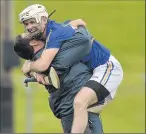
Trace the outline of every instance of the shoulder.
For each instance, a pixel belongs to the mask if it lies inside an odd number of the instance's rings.
[[[63,26],[55,30],[52,30],[50,34],[51,39],[52,38],[57,38],[55,37],[60,38],[61,38],[65,36],[65,37],[69,37],[73,35],[75,32],[75,30],[69,25],[65,26]]]

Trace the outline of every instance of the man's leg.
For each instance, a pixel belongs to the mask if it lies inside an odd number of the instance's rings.
[[[88,113],[89,117],[88,115],[89,120],[88,118],[89,122],[88,120],[89,124],[89,127],[91,131],[92,134],[103,134],[103,128],[100,116],[98,113],[94,113],[90,112]]]
[[[110,56],[109,61],[105,64],[98,67],[94,69],[93,75],[90,79],[86,84],[85,87],[83,87],[75,97],[74,102],[74,117],[72,129],[72,133],[84,133],[85,129],[87,125],[87,109],[92,107],[94,104],[95,103],[103,101],[108,96],[110,96],[111,99],[113,99],[117,90],[117,89],[121,82],[123,78],[123,73],[122,68],[119,62],[112,56]]]
[[[100,119],[99,114],[94,113],[90,112],[89,111],[88,116],[89,120],[88,118],[88,124],[85,130],[85,134],[103,134],[103,129],[102,124]],[[68,115],[70,116],[67,116],[61,119],[61,121],[64,133],[71,133],[71,129],[73,120],[73,115]]]
[[[61,119],[61,121],[64,133],[71,133],[71,129],[73,121],[73,115],[69,115]],[[85,130],[85,134],[92,134],[91,131],[94,132],[95,132],[96,128],[92,128],[95,127],[97,125],[98,119],[97,117],[97,122],[95,118],[94,120],[96,121],[93,121],[93,116],[91,116],[91,121],[89,121],[89,124],[87,126]]]
[[[95,102],[97,102],[97,100],[96,93],[94,91],[87,87],[83,87],[76,96],[74,102],[74,119],[72,129],[72,131],[70,132],[75,133],[84,133],[85,130],[87,126],[88,120],[88,114],[87,110],[88,106]]]
[[[102,100],[107,96],[109,95],[109,92],[99,83],[95,81],[91,81],[91,80],[86,83],[86,87],[83,87],[76,96],[74,102],[74,118],[73,122],[72,131],[70,132],[75,133],[84,133],[88,122],[88,114],[87,110],[89,106],[98,102],[98,100]]]
[[[69,115],[67,116],[62,118],[61,121],[62,126],[64,133],[70,133],[71,131],[72,123],[73,119],[73,115]]]

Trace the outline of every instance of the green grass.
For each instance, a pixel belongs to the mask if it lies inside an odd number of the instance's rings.
[[[51,18],[61,22],[68,19],[83,18],[87,22],[87,26],[90,31],[94,37],[107,46],[111,50],[113,55],[120,61],[123,67],[124,73],[124,79],[117,93],[117,96],[113,102],[106,107],[102,114],[102,119],[104,127],[104,131],[110,133],[119,133],[117,132],[126,133],[141,133],[145,131],[145,89],[145,49],[145,29],[144,6],[144,1],[40,1],[34,1],[30,3],[39,3],[45,5],[50,13],[53,9],[57,9],[56,13]],[[48,93],[40,85],[32,84],[31,86],[33,89],[32,93],[33,107],[32,106],[33,112],[32,118],[33,120],[33,132],[51,132],[49,133],[58,132],[62,132],[60,121],[54,117],[49,107],[48,102]],[[15,132],[18,133],[22,132],[25,133],[26,131],[26,90],[22,82],[24,78],[20,71],[20,68],[18,68],[13,71],[13,76],[15,79],[13,80],[15,89],[14,92],[14,116]],[[16,34],[23,32],[23,27],[18,22],[18,16],[19,12],[29,4],[29,2],[23,1],[15,1],[15,30]]]

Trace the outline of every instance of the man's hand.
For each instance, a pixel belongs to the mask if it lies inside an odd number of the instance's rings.
[[[77,29],[78,26],[84,26],[85,28],[86,24],[82,19],[76,19],[78,20],[74,20],[68,23],[70,24],[70,25],[76,29]]]
[[[38,83],[45,85],[49,85],[50,84],[46,82],[44,78],[45,76],[45,75],[37,73],[36,72],[35,77]]]
[[[27,59],[23,65],[22,70],[22,71],[26,77],[31,77],[27,74],[30,72],[30,66],[29,68],[30,64],[30,61],[28,60]]]

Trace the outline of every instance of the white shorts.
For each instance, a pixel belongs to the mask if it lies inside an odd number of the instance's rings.
[[[92,80],[97,82],[101,84],[108,90],[110,94],[105,98],[104,102],[98,105],[99,108],[105,105],[111,100],[113,99],[120,84],[123,78],[123,71],[121,66],[119,62],[115,58],[115,57],[111,55],[107,63],[103,65],[101,65],[94,69],[93,74],[89,81]]]
[[[98,66],[98,67],[94,69],[92,77],[91,76],[90,80],[93,80],[103,85],[110,93],[111,98],[114,98],[116,92],[123,78],[123,71],[121,66],[119,62],[118,63],[118,59],[117,61],[114,56],[111,55],[108,62],[106,64]]]

